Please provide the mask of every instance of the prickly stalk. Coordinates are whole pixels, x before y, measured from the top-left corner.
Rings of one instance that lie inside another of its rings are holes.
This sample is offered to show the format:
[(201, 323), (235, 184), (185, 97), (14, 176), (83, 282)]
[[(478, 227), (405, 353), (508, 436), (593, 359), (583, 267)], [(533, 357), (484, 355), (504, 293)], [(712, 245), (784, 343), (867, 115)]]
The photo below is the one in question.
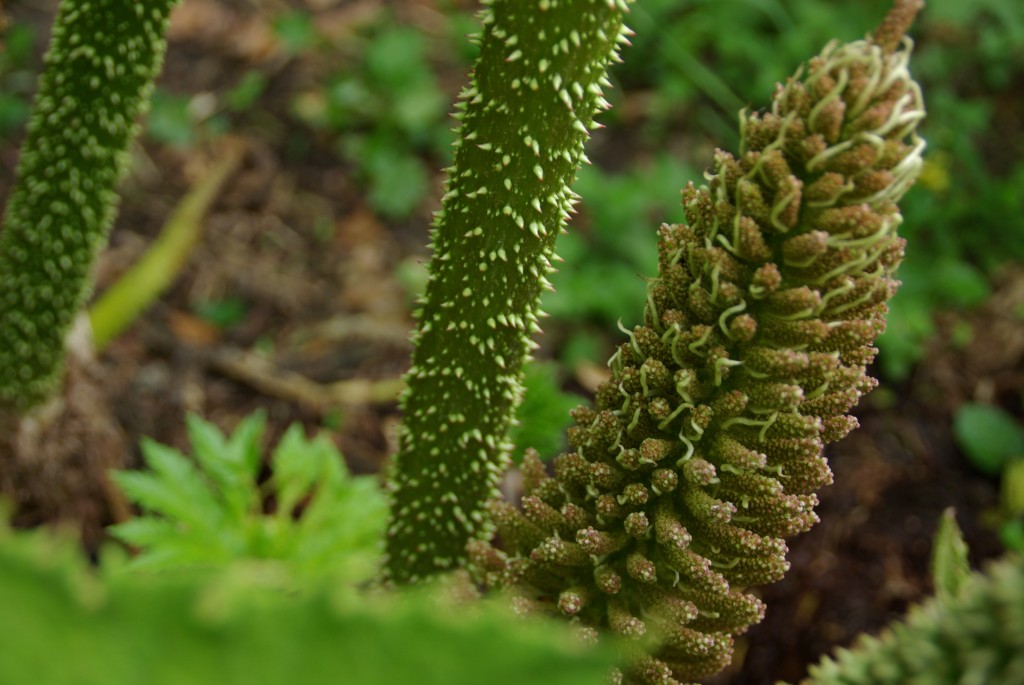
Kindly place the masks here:
[(555, 238), (571, 214), (575, 198), (570, 186), (583, 159), (583, 146), (596, 113), (607, 106), (601, 95), (608, 63), (615, 57), (616, 45), (627, 40), (623, 22), (627, 0), (496, 0), (483, 9), (481, 51), (470, 86), (462, 94), (459, 105), (460, 134), (442, 208), (435, 223), (430, 279), (419, 320), (413, 364), (407, 376), (408, 391), (403, 401), (405, 417), (393, 478), (393, 511), (387, 542), (389, 577), (407, 583), (451, 567), (465, 558), (466, 542), (490, 534), (484, 503), (495, 495), (497, 482), (508, 458), (507, 430), (522, 393), (520, 372), (538, 328), (538, 301), (554, 256)]
[(61, 371), (66, 333), (89, 293), (92, 264), (105, 239), (116, 212), (116, 185), (126, 170), (129, 145), (136, 132), (136, 118), (144, 108), (165, 50), (164, 33), (174, 0), (62, 0), (19, 163), (18, 180), (9, 201), (0, 238), (0, 406), (22, 411), (43, 401), (55, 387)]

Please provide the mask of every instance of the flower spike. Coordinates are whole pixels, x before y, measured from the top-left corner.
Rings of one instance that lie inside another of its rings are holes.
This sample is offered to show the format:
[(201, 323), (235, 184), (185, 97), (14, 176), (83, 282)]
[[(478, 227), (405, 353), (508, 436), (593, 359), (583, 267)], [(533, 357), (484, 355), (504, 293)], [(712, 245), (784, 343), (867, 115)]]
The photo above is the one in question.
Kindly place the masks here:
[[(905, 244), (895, 232), (902, 220), (896, 204), (918, 174), (924, 144), (914, 131), (924, 115), (920, 90), (907, 69), (911, 41), (903, 36), (920, 2), (899, 1), (875, 36), (849, 44), (832, 43), (776, 92), (768, 112), (742, 114), (740, 155), (717, 151), (706, 187), (687, 186), (682, 192), (687, 224), (660, 227), (659, 277), (650, 284), (645, 316), (611, 360), (612, 378), (597, 391), (596, 409), (577, 409), (569, 436), (573, 451), (556, 459), (554, 477), (545, 483), (534, 462), (529, 487), (547, 503), (542, 517), (530, 497), (526, 514), (536, 528), (537, 545), (511, 527), (504, 537), (508, 564), (520, 564), (518, 578), (544, 578), (529, 595), (579, 622), (630, 637), (653, 632), (662, 641), (622, 675), (627, 683), (672, 683), (711, 675), (731, 662), (733, 639), (762, 618), (766, 607), (748, 589), (780, 579), (788, 569), (786, 540), (816, 524), (816, 491), (833, 480), (822, 449), (857, 425), (847, 411), (876, 383), (865, 375), (897, 281), (892, 278)], [(589, 512), (592, 522), (572, 535), (565, 530), (568, 507)]]

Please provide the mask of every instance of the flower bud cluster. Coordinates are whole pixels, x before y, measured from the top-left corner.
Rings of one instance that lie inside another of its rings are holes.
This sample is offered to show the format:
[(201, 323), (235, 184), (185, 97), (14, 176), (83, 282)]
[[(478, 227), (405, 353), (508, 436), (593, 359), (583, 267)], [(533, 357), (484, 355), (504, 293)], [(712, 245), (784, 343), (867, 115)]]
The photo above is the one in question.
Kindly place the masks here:
[(659, 275), (650, 285), (643, 319), (609, 361), (613, 377), (598, 389), (595, 408), (577, 408), (569, 435), (572, 452), (556, 457), (551, 478), (534, 452), (524, 461), (525, 493), (521, 510), (500, 501), (490, 507), (504, 551), (474, 542), (469, 555), (484, 582), (516, 589), (526, 600), (520, 606), (564, 614), (581, 623), (633, 638), (651, 631), (660, 638), (655, 653), (635, 657), (627, 682), (670, 683), (711, 675), (730, 661), (734, 637), (762, 618), (765, 605), (746, 589), (780, 579), (788, 569), (786, 540), (815, 524), (816, 492), (833, 479), (822, 449), (858, 425), (848, 411), (876, 383), (864, 371), (877, 352), (872, 343), (885, 327), (886, 302), (898, 286), (892, 275), (902, 256), (904, 241), (895, 234), (901, 219), (896, 203), (917, 176), (923, 144), (914, 131), (924, 114), (920, 91), (907, 69), (911, 41), (901, 37), (917, 6), (901, 1), (877, 36), (850, 44), (831, 44), (775, 93), (770, 111), (741, 116), (741, 153), (717, 152), (705, 187), (689, 186), (682, 191), (687, 224), (660, 228)]

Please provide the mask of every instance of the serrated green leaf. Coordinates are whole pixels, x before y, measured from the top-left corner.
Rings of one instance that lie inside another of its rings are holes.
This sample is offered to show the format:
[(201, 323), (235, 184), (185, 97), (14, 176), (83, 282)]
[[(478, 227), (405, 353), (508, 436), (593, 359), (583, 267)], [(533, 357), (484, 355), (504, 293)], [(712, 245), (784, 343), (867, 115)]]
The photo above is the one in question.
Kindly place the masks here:
[(112, 526), (108, 530), (118, 539), (130, 545), (141, 547), (159, 543), (173, 535), (175, 524), (167, 519), (159, 519), (151, 517), (137, 517)]
[(243, 420), (229, 440), (216, 426), (192, 414), (186, 420), (187, 430), (196, 460), (215, 487), (217, 496), (226, 506), (226, 512), (235, 520), (241, 521), (259, 503), (259, 493), (255, 481), (260, 463), (260, 443), (265, 423), (262, 413), (256, 413)]
[[(277, 496), (279, 517), (290, 517), (303, 494), (316, 482), (322, 471), (322, 450), (314, 448), (314, 443), (307, 442), (299, 425), (292, 425), (283, 435), (272, 457), (274, 476), (272, 482)], [(335, 451), (332, 457), (340, 461), (342, 456)]]
[(293, 559), (314, 573), (318, 568), (328, 568), (344, 577), (356, 580), (375, 577), (380, 560), (380, 541), (385, 527), (388, 508), (377, 483), (371, 478), (363, 476), (344, 488), (323, 487), (318, 491), (296, 526)]
[(193, 415), (186, 418), (187, 431), (193, 450), (194, 457), (215, 488), (217, 498), (226, 505), (226, 511), (234, 520), (240, 520), (254, 506), (259, 494), (254, 488), (252, 475), (240, 459), (234, 458), (224, 436), (215, 426)]
[(244, 465), (251, 477), (256, 476), (262, 463), (262, 457), (261, 440), (265, 425), (265, 414), (260, 410), (244, 418), (238, 425), (228, 440), (228, 445), (232, 459)]
[(186, 417), (186, 427), (189, 440), (195, 452), (195, 458), (214, 480), (217, 485), (223, 487), (227, 486), (239, 477), (236, 474), (243, 476), (251, 475), (244, 471), (240, 473), (240, 465), (231, 461), (227, 452), (227, 439), (216, 426), (193, 414)]
[(350, 477), (335, 444), (324, 434), (308, 440), (300, 425), (289, 428), (273, 452), (271, 466), (273, 473), (266, 491), (276, 509), (270, 514), (257, 480), (262, 459), (260, 444), (264, 421), (260, 414), (243, 419), (228, 439), (213, 425), (191, 416), (188, 431), (198, 466), (174, 449), (147, 440), (142, 447), (151, 472), (116, 472), (113, 477), (129, 498), (141, 505), (149, 514), (112, 529), (116, 537), (142, 549), (131, 565), (150, 568), (217, 567), (242, 559), (272, 559), (281, 561), (298, 577), (327, 575), (351, 584), (367, 581), (375, 574), (380, 556), (379, 543), (386, 521), (386, 501), (374, 477)]
[[(143, 551), (129, 562), (135, 567), (155, 569), (223, 564), (243, 555), (247, 546), (245, 538), (235, 526), (223, 525), (220, 518), (188, 522), (183, 517), (164, 514), (164, 518), (151, 515), (138, 517), (112, 527), (111, 532), (116, 538)], [(129, 498), (139, 502), (140, 496), (138, 486), (149, 474), (121, 473), (115, 475), (115, 480)]]
[(173, 518), (190, 525), (214, 525), (221, 517), (221, 508), (208, 489), (204, 480), (199, 474), (176, 450), (145, 440), (142, 447), (145, 459), (152, 471), (148, 473), (140, 472), (121, 472), (113, 474), (114, 481), (125, 491), (127, 496), (141, 506), (144, 510)]

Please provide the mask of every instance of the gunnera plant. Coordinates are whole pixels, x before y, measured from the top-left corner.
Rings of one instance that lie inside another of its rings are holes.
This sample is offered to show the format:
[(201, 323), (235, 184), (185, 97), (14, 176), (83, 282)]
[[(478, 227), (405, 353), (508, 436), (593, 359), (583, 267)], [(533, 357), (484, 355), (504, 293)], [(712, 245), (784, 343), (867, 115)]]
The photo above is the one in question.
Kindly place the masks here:
[(897, 289), (893, 274), (903, 255), (898, 201), (916, 179), (924, 144), (915, 131), (924, 114), (921, 92), (907, 68), (912, 42), (903, 36), (922, 2), (899, 0), (874, 35), (850, 44), (832, 43), (776, 91), (768, 112), (741, 114), (739, 154), (717, 150), (707, 186), (688, 185), (682, 193), (687, 224), (660, 227), (659, 275), (650, 283), (643, 321), (610, 358), (611, 379), (598, 388), (595, 408), (577, 407), (568, 438), (573, 451), (556, 457), (551, 478), (535, 452), (524, 460), (525, 490), (521, 510), (501, 500), (489, 505), (504, 549), (471, 542), (471, 561), (485, 584), (514, 589), (523, 609), (562, 614), (585, 626), (637, 639), (653, 628), (654, 649), (637, 651), (623, 677), (629, 683), (676, 683), (715, 673), (731, 661), (734, 637), (761, 619), (766, 609), (750, 588), (780, 579), (788, 569), (786, 540), (815, 524), (816, 492), (833, 480), (823, 449), (858, 425), (848, 412), (876, 383), (865, 371), (877, 352), (872, 343), (885, 327), (886, 302)]

